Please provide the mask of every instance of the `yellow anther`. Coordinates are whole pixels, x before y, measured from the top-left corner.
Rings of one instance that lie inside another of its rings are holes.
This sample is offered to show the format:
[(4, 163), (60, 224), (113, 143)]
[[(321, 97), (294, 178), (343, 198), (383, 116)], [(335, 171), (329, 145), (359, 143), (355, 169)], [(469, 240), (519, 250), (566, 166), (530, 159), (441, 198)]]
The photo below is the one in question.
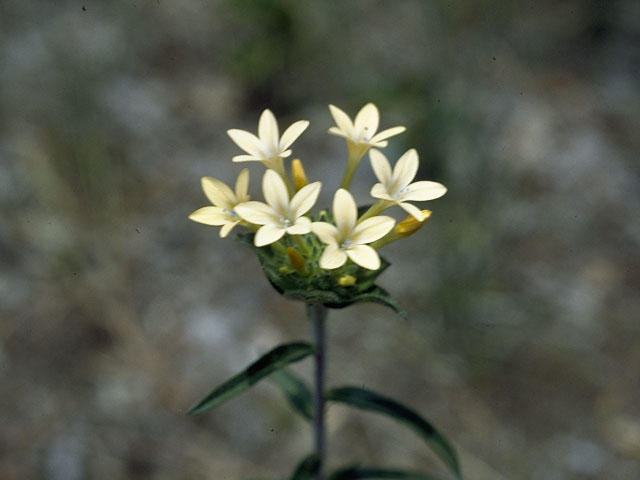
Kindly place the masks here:
[(308, 181), (300, 159), (297, 158), (293, 160), (291, 165), (293, 182), (295, 191), (297, 191), (308, 184)]
[(296, 249), (292, 247), (288, 247), (287, 250), (289, 261), (292, 267), (300, 272), (303, 268), (305, 263), (304, 258)]
[(338, 280), (338, 284), (343, 287), (352, 286), (356, 283), (356, 278), (349, 274), (341, 276)]
[(421, 221), (416, 220), (412, 215), (407, 216), (407, 217), (396, 225), (394, 229), (394, 233), (398, 235), (398, 237), (405, 237), (411, 235), (420, 229), (422, 226), (431, 215), (431, 211), (427, 210), (422, 210), (423, 220)]

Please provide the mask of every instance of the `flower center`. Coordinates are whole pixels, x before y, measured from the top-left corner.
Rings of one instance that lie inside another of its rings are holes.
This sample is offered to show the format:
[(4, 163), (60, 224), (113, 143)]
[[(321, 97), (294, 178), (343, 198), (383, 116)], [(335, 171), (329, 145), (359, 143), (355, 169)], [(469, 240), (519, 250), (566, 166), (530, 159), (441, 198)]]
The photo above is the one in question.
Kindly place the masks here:
[(395, 199), (397, 199), (403, 196), (409, 192), (409, 190), (408, 186), (406, 186), (400, 189), (391, 196)]
[(280, 218), (281, 225), (285, 228), (287, 228), (291, 226), (291, 220), (287, 218), (283, 217)]
[(353, 243), (352, 240), (348, 239), (347, 239), (340, 245), (340, 249), (345, 250), (349, 249)]
[(358, 143), (365, 143), (369, 142), (370, 138), (369, 131), (368, 127), (364, 126), (362, 131), (361, 131), (358, 139)]
[(231, 219), (235, 220), (239, 220), (239, 218), (237, 214), (233, 209), (229, 211), (230, 210), (225, 209), (224, 211)]

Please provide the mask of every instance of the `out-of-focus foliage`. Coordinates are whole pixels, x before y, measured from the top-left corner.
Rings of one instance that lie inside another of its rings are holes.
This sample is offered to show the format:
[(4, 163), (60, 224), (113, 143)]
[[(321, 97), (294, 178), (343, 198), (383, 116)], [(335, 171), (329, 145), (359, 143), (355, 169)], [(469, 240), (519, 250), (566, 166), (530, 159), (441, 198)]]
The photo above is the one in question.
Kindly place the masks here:
[[(509, 1), (249, 1), (154, 0), (131, 2), (6, 0), (0, 3), (0, 466), (0, 478), (98, 479), (283, 477), (311, 449), (303, 419), (292, 419), (276, 387), (265, 383), (201, 420), (184, 415), (193, 399), (276, 344), (309, 337), (302, 307), (275, 295), (250, 252), (185, 217), (203, 203), (198, 179), (205, 174), (230, 182), (238, 172), (229, 159), (240, 152), (224, 132), (229, 128), (252, 128), (263, 108), (271, 108), (285, 125), (304, 118), (312, 124), (294, 147), (310, 180), (326, 182), (319, 204), (329, 205), (335, 167), (344, 157), (344, 142), (325, 136), (332, 122), (327, 106), (331, 102), (352, 115), (369, 100), (379, 105), (383, 128), (400, 124), (409, 127), (386, 152), (390, 159), (415, 146), (423, 167), (418, 176), (447, 184), (448, 195), (428, 205), (433, 214), (420, 233), (381, 252), (395, 265), (378, 279), (408, 312), (409, 322), (380, 307), (362, 305), (331, 313), (330, 385), (363, 378), (367, 388), (405, 400), (455, 439), (463, 469), (471, 479), (624, 479), (640, 477), (639, 291), (640, 287), (639, 75), (638, 6), (633, 0)], [(338, 467), (359, 458), (363, 465), (393, 463), (417, 470), (439, 466), (409, 434), (334, 407), (329, 410), (330, 456)], [(351, 188), (360, 204), (365, 203), (374, 178), (365, 158)], [(260, 178), (262, 168), (256, 164), (251, 178)]]

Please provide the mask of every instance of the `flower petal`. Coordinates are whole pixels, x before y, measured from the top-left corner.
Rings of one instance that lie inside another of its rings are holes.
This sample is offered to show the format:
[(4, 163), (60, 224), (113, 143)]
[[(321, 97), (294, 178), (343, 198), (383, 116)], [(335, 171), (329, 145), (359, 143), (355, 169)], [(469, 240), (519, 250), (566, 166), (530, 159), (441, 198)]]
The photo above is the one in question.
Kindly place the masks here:
[(402, 189), (409, 185), (414, 178), (417, 172), (419, 164), (418, 155), (416, 149), (410, 149), (399, 158), (393, 170), (393, 184), (397, 191)]
[(231, 231), (240, 221), (236, 221), (234, 222), (230, 222), (223, 225), (219, 232), (219, 234), (221, 238), (225, 238)]
[(353, 131), (353, 125), (350, 119), (346, 113), (337, 107), (333, 105), (329, 105), (330, 112), (338, 128), (345, 136), (350, 137)]
[(326, 244), (336, 245), (337, 247), (339, 240), (340, 242), (338, 228), (333, 225), (326, 222), (312, 222), (311, 229), (315, 235), (316, 234), (321, 241)]
[(281, 176), (273, 170), (268, 169), (263, 176), (262, 188), (264, 197), (268, 204), (281, 216), (287, 216), (289, 208), (289, 194), (285, 183)]
[(242, 169), (237, 178), (235, 186), (235, 191), (236, 201), (237, 203), (248, 201), (249, 197), (247, 194), (248, 193), (249, 177), (249, 169), (246, 168)]
[(380, 258), (376, 251), (371, 247), (367, 245), (355, 245), (346, 252), (350, 259), (355, 263), (364, 268), (375, 270), (379, 269), (381, 264)]
[(237, 214), (243, 219), (251, 223), (259, 225), (274, 224), (280, 224), (280, 215), (270, 206), (262, 202), (254, 201), (250, 201), (237, 205), (234, 209)]
[(338, 189), (334, 196), (333, 205), (332, 209), (335, 223), (340, 233), (340, 238), (347, 238), (355, 226), (357, 218), (357, 206), (353, 197), (350, 192), (345, 189)]
[(334, 127), (329, 128), (328, 133), (338, 136), (346, 138), (350, 137), (349, 136), (349, 135), (341, 130), (337, 127), (334, 126)]
[(278, 145), (279, 134), (277, 122), (273, 113), (269, 109), (265, 109), (262, 113), (259, 120), (258, 133), (259, 138), (263, 146), (273, 152)]
[(188, 218), (193, 221), (208, 225), (218, 226), (223, 225), (229, 222), (230, 218), (223, 208), (212, 206), (207, 206), (199, 209), (190, 214)]
[(395, 200), (389, 195), (387, 188), (382, 184), (380, 183), (376, 183), (372, 188), (370, 192), (370, 195), (375, 198), (393, 201)]
[(425, 220), (425, 216), (420, 209), (413, 205), (408, 203), (401, 202), (397, 204), (399, 206), (412, 216), (417, 220), (421, 222)]
[(317, 200), (321, 187), (321, 182), (314, 182), (303, 187), (295, 194), (290, 203), (290, 210), (293, 218), (297, 218), (308, 212), (313, 206)]
[(392, 183), (393, 176), (393, 172), (390, 165), (388, 160), (385, 155), (381, 152), (375, 149), (371, 149), (369, 153), (371, 165), (377, 178), (383, 185), (388, 186)]
[(296, 220), (295, 224), (287, 228), (286, 231), (288, 234), (295, 235), (301, 235), (306, 234), (311, 232), (311, 220), (306, 217), (301, 217)]
[(333, 269), (338, 268), (346, 262), (347, 258), (347, 254), (336, 245), (327, 245), (324, 250), (319, 262), (320, 267), (324, 269)]
[(294, 123), (286, 129), (282, 136), (280, 140), (279, 145), (280, 150), (284, 150), (288, 149), (299, 136), (305, 131), (309, 124), (309, 121), (303, 120)]
[(238, 129), (231, 129), (226, 132), (229, 136), (237, 145), (248, 153), (259, 158), (263, 158), (262, 144), (259, 138), (247, 131)]
[(261, 157), (257, 157), (253, 155), (237, 155), (232, 158), (233, 163), (234, 162), (238, 162), (259, 161), (263, 161), (262, 155)]
[(427, 181), (419, 181), (408, 185), (406, 193), (402, 197), (402, 201), (427, 201), (436, 199), (442, 197), (447, 192), (447, 188), (443, 185), (437, 182)]
[(365, 244), (373, 242), (381, 238), (391, 231), (395, 225), (395, 221), (392, 217), (386, 216), (376, 216), (365, 220), (358, 224), (354, 229), (349, 239), (355, 244)]
[(232, 190), (225, 184), (219, 180), (211, 177), (202, 177), (201, 181), (202, 189), (209, 200), (216, 206), (222, 207), (228, 210), (232, 210), (236, 203), (236, 197)]
[(277, 225), (272, 224), (268, 224), (263, 226), (257, 231), (255, 236), (254, 241), (255, 246), (260, 247), (273, 243), (279, 240), (285, 233), (285, 229)]
[(356, 131), (359, 133), (366, 132), (365, 137), (369, 139), (374, 136), (379, 124), (379, 113), (377, 107), (372, 103), (367, 103), (358, 113), (355, 118), (354, 126)]
[(370, 141), (372, 143), (377, 143), (387, 139), (393, 136), (403, 133), (407, 128), (403, 126), (397, 126), (382, 131), (373, 136)]

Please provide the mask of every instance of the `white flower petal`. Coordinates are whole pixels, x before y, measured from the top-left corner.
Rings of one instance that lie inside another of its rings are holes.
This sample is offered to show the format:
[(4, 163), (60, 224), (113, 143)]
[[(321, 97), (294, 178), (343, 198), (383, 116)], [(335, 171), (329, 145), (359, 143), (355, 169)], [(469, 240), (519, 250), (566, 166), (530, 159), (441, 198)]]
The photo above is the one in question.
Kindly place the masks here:
[(437, 182), (427, 181), (419, 181), (411, 184), (406, 188), (407, 192), (402, 195), (402, 201), (427, 201), (436, 199), (442, 197), (447, 192), (447, 188), (443, 185)]
[(388, 160), (384, 154), (376, 149), (372, 149), (369, 153), (371, 165), (378, 180), (384, 185), (388, 185), (392, 184), (393, 172), (390, 165)]
[(220, 230), (219, 234), (221, 238), (225, 238), (238, 223), (241, 223), (238, 221), (234, 221), (236, 222), (231, 222), (224, 224)]
[(397, 126), (382, 131), (373, 136), (370, 141), (372, 143), (377, 143), (387, 139), (393, 136), (403, 133), (407, 129), (403, 126)]
[(329, 128), (328, 133), (338, 136), (342, 137), (347, 138), (350, 136), (344, 132), (337, 127), (334, 126), (334, 127)]
[(348, 237), (350, 233), (356, 225), (357, 217), (357, 206), (353, 197), (350, 192), (345, 189), (339, 189), (334, 196), (333, 205), (332, 209), (335, 223), (340, 233), (340, 236), (344, 238)]
[(262, 145), (260, 139), (251, 133), (244, 130), (236, 129), (231, 129), (226, 132), (232, 140), (241, 148), (251, 155), (261, 158), (263, 156)]
[(268, 169), (263, 176), (262, 188), (264, 197), (267, 202), (276, 212), (282, 216), (286, 216), (288, 214), (289, 206), (289, 194), (285, 183), (281, 176), (273, 170)]
[(384, 148), (388, 145), (388, 141), (371, 142), (371, 140), (368, 144), (370, 145), (370, 147), (380, 148)]
[(340, 241), (338, 228), (333, 225), (326, 222), (312, 222), (311, 229), (318, 237), (323, 243), (329, 244), (337, 246), (339, 241)]
[(306, 234), (311, 232), (311, 220), (306, 217), (301, 217), (296, 220), (295, 224), (287, 228), (286, 231), (288, 234), (295, 235), (301, 235)]
[(223, 225), (229, 222), (230, 218), (223, 208), (212, 206), (207, 206), (199, 209), (190, 214), (188, 218), (193, 221), (208, 225), (218, 226)]
[(299, 136), (305, 131), (309, 124), (310, 121), (302, 120), (294, 123), (286, 129), (281, 138), (279, 144), (279, 149), (284, 150), (288, 149)]
[(263, 147), (267, 147), (269, 151), (273, 151), (275, 146), (277, 149), (279, 134), (277, 122), (273, 113), (269, 109), (265, 109), (262, 113), (259, 120), (258, 133), (259, 139), (261, 140)]
[(327, 245), (324, 250), (319, 262), (320, 267), (324, 269), (333, 269), (338, 268), (346, 262), (347, 258), (347, 254), (336, 245)]
[(353, 125), (350, 119), (346, 113), (337, 107), (333, 105), (329, 105), (330, 112), (339, 130), (341, 130), (344, 135), (348, 137), (352, 135), (353, 129)]
[(367, 245), (355, 245), (346, 252), (350, 259), (355, 263), (364, 268), (372, 270), (376, 270), (380, 268), (381, 262), (378, 254), (373, 248)]
[(248, 201), (249, 198), (247, 194), (248, 193), (249, 177), (249, 169), (243, 168), (239, 174), (236, 181), (235, 188), (236, 202), (243, 202)]
[(256, 233), (254, 238), (254, 242), (255, 246), (260, 247), (273, 243), (279, 240), (285, 233), (285, 229), (277, 225), (272, 224), (268, 224), (261, 227)]
[(258, 161), (263, 161), (262, 157), (257, 157), (253, 155), (237, 155), (232, 158), (233, 163), (234, 162), (239, 162)]
[(290, 207), (291, 215), (295, 218), (302, 216), (310, 210), (316, 202), (321, 188), (321, 182), (314, 182), (305, 186), (298, 191), (291, 200)]
[(395, 224), (395, 220), (391, 217), (387, 216), (375, 216), (360, 222), (354, 229), (349, 239), (355, 244), (365, 244), (373, 242), (383, 237), (392, 230)]
[(396, 189), (400, 190), (406, 187), (414, 179), (418, 169), (419, 163), (417, 151), (414, 149), (410, 149), (399, 158), (393, 170), (393, 183)]
[(379, 124), (379, 113), (377, 107), (372, 103), (367, 103), (358, 113), (355, 118), (354, 126), (356, 131), (359, 133), (365, 132), (366, 139), (369, 139), (374, 136)]
[(397, 204), (399, 206), (412, 216), (417, 220), (421, 222), (426, 218), (425, 216), (420, 209), (411, 204), (402, 202), (401, 202)]
[(205, 194), (212, 204), (224, 208), (228, 210), (232, 210), (236, 202), (236, 197), (232, 190), (225, 184), (219, 180), (211, 177), (202, 177), (201, 182), (202, 188)]
[(280, 215), (270, 206), (264, 203), (256, 201), (250, 201), (237, 205), (234, 209), (237, 214), (243, 219), (251, 223), (259, 225), (274, 224), (279, 224), (280, 220)]
[(395, 200), (389, 195), (387, 188), (382, 184), (380, 183), (376, 183), (372, 188), (370, 192), (370, 195), (375, 198), (393, 201)]

